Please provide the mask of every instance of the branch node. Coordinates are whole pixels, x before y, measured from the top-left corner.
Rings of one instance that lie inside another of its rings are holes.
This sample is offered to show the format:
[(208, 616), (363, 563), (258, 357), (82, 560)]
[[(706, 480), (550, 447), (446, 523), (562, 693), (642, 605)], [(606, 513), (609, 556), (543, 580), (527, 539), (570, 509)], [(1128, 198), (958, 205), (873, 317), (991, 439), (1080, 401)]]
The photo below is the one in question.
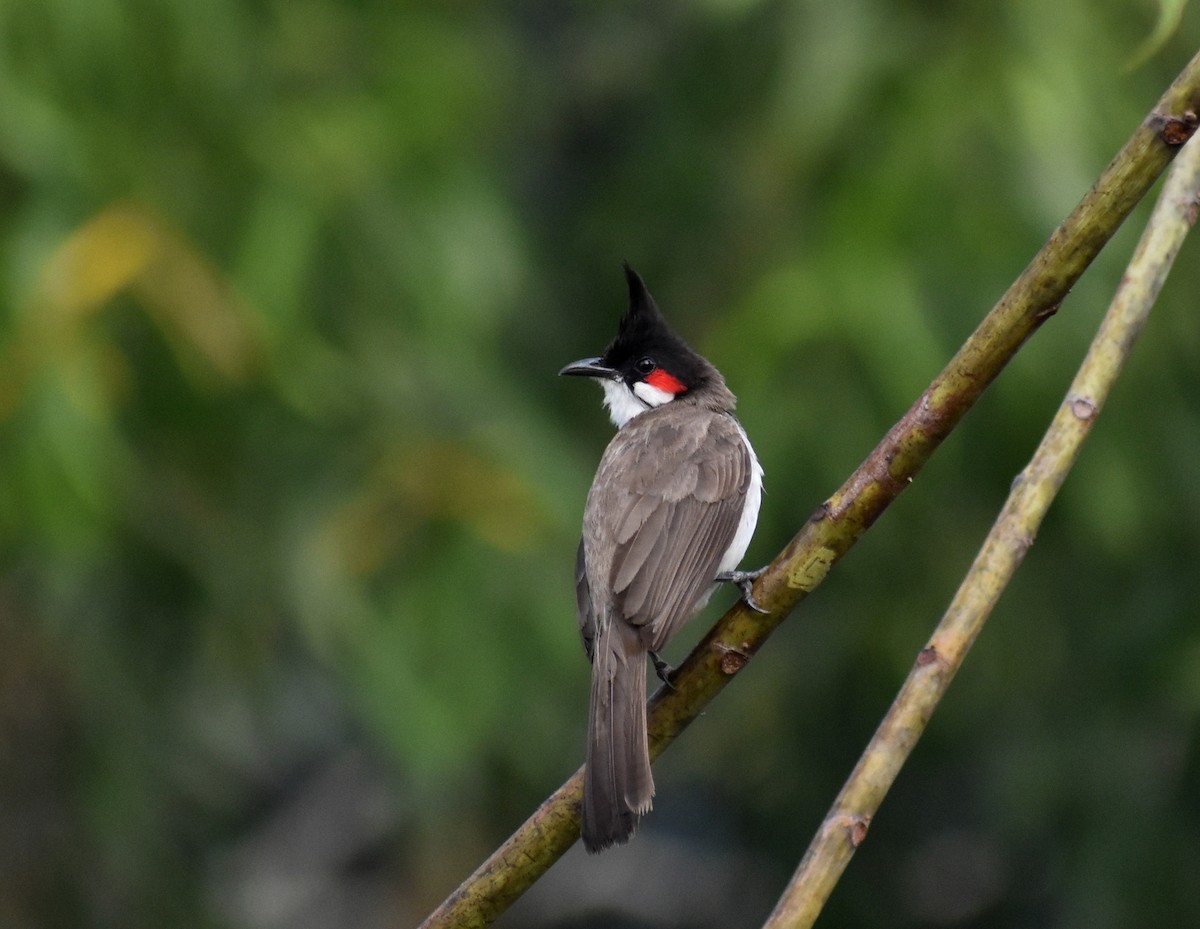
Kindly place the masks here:
[(1069, 400), (1071, 413), (1078, 419), (1084, 422), (1091, 422), (1096, 416), (1098, 412), (1098, 408), (1096, 403), (1092, 398), (1085, 396), (1077, 395)]
[(1200, 123), (1200, 119), (1194, 110), (1188, 109), (1180, 116), (1155, 112), (1151, 115), (1151, 123), (1164, 143), (1173, 147), (1180, 146), (1189, 140)]
[(1049, 318), (1057, 313), (1061, 305), (1061, 299), (1052, 304), (1037, 311), (1034, 318), (1036, 323), (1039, 325)]
[(842, 814), (833, 818), (830, 822), (831, 826), (845, 829), (849, 840), (853, 848), (857, 849), (866, 838), (871, 822), (871, 817), (867, 815), (856, 815)]
[(747, 664), (751, 657), (749, 651), (749, 643), (743, 642), (740, 648), (715, 640), (712, 647), (723, 654), (718, 665), (721, 672), (727, 676), (731, 676), (737, 673)]

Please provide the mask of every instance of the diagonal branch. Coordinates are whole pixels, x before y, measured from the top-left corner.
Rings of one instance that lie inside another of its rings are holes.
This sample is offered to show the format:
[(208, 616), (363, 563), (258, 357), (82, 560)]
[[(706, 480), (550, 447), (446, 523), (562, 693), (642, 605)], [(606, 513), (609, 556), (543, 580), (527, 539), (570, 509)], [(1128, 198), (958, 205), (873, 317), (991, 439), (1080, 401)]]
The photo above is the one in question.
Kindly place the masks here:
[[(756, 582), (754, 595), (769, 613), (760, 616), (739, 602), (722, 617), (681, 665), (672, 691), (657, 693), (650, 704), (649, 732), (654, 758), (690, 723), (745, 664), (790, 611), (820, 583), (833, 565), (899, 494), (1027, 338), (1056, 309), (1071, 287), (1196, 128), (1200, 102), (1200, 53), (1184, 69), (1069, 217), (1063, 222), (945, 368), (840, 489), (822, 505)], [(485, 926), (495, 919), (577, 840), (582, 771), (577, 771), (422, 924), (422, 929)]]
[(1020, 474), (989, 535), (927, 646), (922, 651), (897, 697), (827, 815), (764, 929), (804, 929), (812, 925), (858, 845), (864, 840), (871, 821), (1002, 592), (1021, 563), (1107, 397), (1144, 324), (1179, 249), (1200, 208), (1200, 144), (1186, 144), (1168, 179), (1109, 309), (1064, 400), (1027, 468)]

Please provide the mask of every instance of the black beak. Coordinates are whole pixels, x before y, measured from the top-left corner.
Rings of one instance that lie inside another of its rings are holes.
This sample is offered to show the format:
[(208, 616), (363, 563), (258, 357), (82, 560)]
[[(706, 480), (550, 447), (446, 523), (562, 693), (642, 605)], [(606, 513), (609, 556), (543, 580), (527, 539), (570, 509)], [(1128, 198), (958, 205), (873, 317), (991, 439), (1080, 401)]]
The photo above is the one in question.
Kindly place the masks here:
[(583, 376), (602, 379), (611, 379), (618, 376), (618, 372), (614, 369), (601, 364), (602, 358), (596, 357), (584, 359), (570, 363), (559, 371), (560, 376), (568, 375)]

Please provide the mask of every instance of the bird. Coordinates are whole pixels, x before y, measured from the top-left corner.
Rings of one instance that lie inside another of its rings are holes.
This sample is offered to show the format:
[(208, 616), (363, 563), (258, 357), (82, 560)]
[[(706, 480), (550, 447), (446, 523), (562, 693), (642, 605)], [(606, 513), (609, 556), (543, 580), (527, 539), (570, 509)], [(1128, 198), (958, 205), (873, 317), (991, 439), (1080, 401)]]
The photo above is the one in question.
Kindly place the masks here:
[(762, 571), (737, 571), (756, 527), (762, 495), (763, 469), (742, 425), (734, 415), (735, 398), (719, 371), (671, 329), (639, 274), (625, 262), (628, 307), (615, 336), (601, 355), (567, 364), (558, 374), (594, 378), (603, 389), (603, 402), (617, 431), (603, 454), (586, 500), (575, 572), (577, 621), (592, 673), (580, 832), (588, 853), (629, 841), (652, 804), (654, 787), (648, 751), (646, 711), (646, 658), (650, 657), (664, 682), (671, 686), (659, 653), (686, 621), (706, 604), (720, 581), (737, 583), (750, 607), (761, 610), (751, 594), (751, 583)]

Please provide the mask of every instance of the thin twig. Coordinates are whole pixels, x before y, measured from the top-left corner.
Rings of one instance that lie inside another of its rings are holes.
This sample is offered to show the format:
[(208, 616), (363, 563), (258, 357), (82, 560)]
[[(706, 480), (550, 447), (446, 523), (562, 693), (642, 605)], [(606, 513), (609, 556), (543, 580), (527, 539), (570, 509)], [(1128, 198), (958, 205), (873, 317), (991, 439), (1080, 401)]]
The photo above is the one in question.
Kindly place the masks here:
[(1029, 465), (1019, 476), (988, 537), (928, 644), (920, 651), (907, 680), (823, 822), (764, 929), (805, 929), (812, 926), (856, 848), (865, 838), (872, 819), (1001, 594), (1030, 547), (1047, 510), (1062, 485), (1139, 334), (1200, 205), (1200, 142), (1186, 145), (1167, 180), (1139, 244), (1078, 373)]
[[(760, 615), (739, 602), (720, 619), (680, 666), (670, 691), (659, 690), (651, 702), (649, 725), (652, 757), (657, 757), (753, 656), (780, 622), (822, 581), (828, 571), (911, 480), (1030, 334), (1055, 311), (1071, 287), (1196, 128), (1196, 114), (1200, 109), (1200, 53), (1185, 68), (1072, 213), (1055, 232), (945, 368), (840, 489), (822, 505), (755, 583), (754, 597), (769, 613)], [(578, 770), (422, 924), (422, 929), (486, 926), (508, 907), (577, 840), (582, 773)]]

